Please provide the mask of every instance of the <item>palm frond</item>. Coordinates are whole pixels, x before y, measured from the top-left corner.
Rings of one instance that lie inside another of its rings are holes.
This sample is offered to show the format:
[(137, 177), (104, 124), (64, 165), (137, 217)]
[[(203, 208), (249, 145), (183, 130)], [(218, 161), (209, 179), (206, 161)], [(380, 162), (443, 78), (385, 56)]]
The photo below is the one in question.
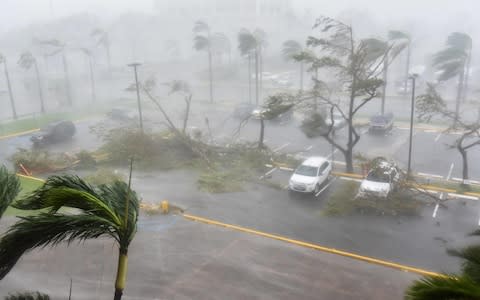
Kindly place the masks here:
[(87, 213), (92, 214), (106, 218), (116, 224), (121, 224), (121, 219), (117, 216), (110, 200), (105, 200), (102, 194), (102, 190), (99, 191), (100, 193), (82, 179), (77, 176), (53, 176), (49, 177), (42, 187), (36, 190), (31, 194), (15, 203), (14, 207), (20, 209), (27, 210), (50, 209), (53, 213), (62, 207), (69, 207), (83, 210)]
[(462, 272), (478, 284), (480, 284), (480, 245), (472, 245), (459, 250), (453, 249), (449, 249), (448, 252), (451, 255), (463, 259), (462, 266)]
[(257, 45), (257, 41), (255, 37), (252, 33), (245, 29), (243, 29), (239, 32), (238, 37), (238, 48), (240, 51), (241, 55), (247, 55), (251, 53), (256, 49)]
[(117, 232), (118, 227), (104, 219), (90, 215), (67, 215), (47, 213), (42, 213), (36, 216), (24, 217), (10, 228), (4, 236), (0, 240), (0, 280), (4, 278), (17, 262), (24, 253), (39, 247), (54, 246), (64, 241), (70, 243), (77, 239), (81, 241), (92, 238), (97, 238), (104, 235), (110, 236), (117, 240), (119, 239)]
[(8, 172), (7, 168), (5, 166), (1, 166), (0, 169), (0, 219), (6, 210), (11, 204), (14, 200), (18, 194), (20, 190), (20, 183), (16, 175), (12, 173)]
[(402, 52), (409, 46), (408, 42), (403, 42), (405, 43), (394, 43), (390, 51), (389, 52), (390, 61), (392, 61)]
[(464, 66), (462, 62), (454, 61), (448, 61), (437, 65), (441, 72), (437, 79), (440, 81), (445, 81), (450, 79), (460, 74), (463, 70)]
[(472, 40), (470, 36), (464, 33), (457, 32), (453, 32), (448, 36), (447, 41), (446, 43), (448, 47), (459, 49), (463, 51), (463, 52), (467, 52), (472, 46)]
[(25, 52), (23, 53), (22, 53), (17, 63), (18, 63), (19, 66), (27, 70), (31, 68), (35, 62), (35, 59), (31, 53), (32, 52)]
[(285, 59), (288, 60), (295, 60), (295, 56), (298, 56), (303, 50), (303, 49), (300, 43), (294, 40), (288, 40), (283, 43), (282, 53)]
[(379, 39), (373, 38), (365, 38), (367, 39), (362, 39), (360, 42), (360, 46), (359, 46), (362, 50), (364, 54), (364, 58), (366, 62), (372, 62), (377, 60), (381, 58), (387, 54), (387, 51), (389, 51), (389, 47), (388, 43)]
[(209, 25), (206, 22), (202, 21), (196, 21), (194, 25), (193, 32), (196, 33), (208, 32), (207, 33), (210, 31)]
[(480, 288), (476, 282), (466, 276), (459, 277), (447, 276), (445, 277), (426, 277), (420, 280), (415, 281), (413, 285), (409, 287), (406, 293), (405, 299), (410, 300), (453, 300), (480, 299)]
[(388, 39), (391, 40), (407, 40), (409, 43), (411, 39), (410, 35), (404, 32), (397, 30), (390, 30), (388, 33)]
[(208, 37), (201, 35), (196, 35), (194, 38), (194, 49), (198, 51), (207, 50), (210, 48), (210, 40)]

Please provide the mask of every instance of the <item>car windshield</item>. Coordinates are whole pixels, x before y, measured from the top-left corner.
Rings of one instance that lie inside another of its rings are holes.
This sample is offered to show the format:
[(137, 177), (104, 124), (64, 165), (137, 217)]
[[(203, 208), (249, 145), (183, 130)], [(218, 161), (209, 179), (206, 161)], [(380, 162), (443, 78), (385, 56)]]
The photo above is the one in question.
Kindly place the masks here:
[(313, 177), (317, 176), (317, 172), (318, 168), (317, 167), (302, 165), (300, 166), (299, 166), (295, 172), (297, 174), (305, 176), (309, 176)]
[(367, 180), (377, 182), (387, 183), (390, 182), (390, 179), (388, 174), (376, 172), (370, 172), (367, 176)]

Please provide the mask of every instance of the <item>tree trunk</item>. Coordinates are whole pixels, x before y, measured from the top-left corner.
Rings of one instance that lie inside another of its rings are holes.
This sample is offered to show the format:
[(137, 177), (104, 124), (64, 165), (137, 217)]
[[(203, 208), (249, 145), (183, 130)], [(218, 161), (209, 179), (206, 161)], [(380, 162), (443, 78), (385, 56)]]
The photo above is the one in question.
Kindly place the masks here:
[(38, 87), (39, 93), (40, 102), (41, 110), (42, 113), (45, 113), (44, 101), (42, 88), (41, 79), (38, 67), (36, 60), (35, 59), (34, 64), (36, 74)]
[(354, 172), (353, 165), (353, 149), (347, 149), (347, 150), (344, 154), (346, 165), (346, 169), (347, 173), (352, 173)]
[(209, 86), (210, 98), (210, 102), (213, 103), (213, 78), (212, 61), (212, 54), (210, 48), (208, 51), (209, 75)]
[(252, 103), (252, 89), (251, 66), (251, 61), (252, 59), (251, 54), (248, 54), (248, 77), (249, 95), (249, 103)]
[(260, 104), (259, 103), (259, 58), (258, 47), (255, 51), (255, 95), (256, 105)]
[(110, 44), (108, 43), (105, 45), (107, 58), (108, 69), (108, 73), (111, 74), (111, 61)]
[(70, 81), (69, 77), (68, 66), (66, 56), (64, 50), (62, 50), (62, 60), (64, 71), (65, 81), (65, 85), (67, 100), (69, 106), (70, 104), (70, 107), (73, 103), (72, 98)]
[(9, 75), (8, 71), (6, 57), (3, 62), (4, 64), (4, 69), (7, 86), (10, 100), (13, 118), (16, 119), (18, 118), (16, 110), (15, 103), (11, 86)]
[(383, 82), (382, 89), (381, 108), (381, 114), (384, 115), (385, 111), (385, 106), (386, 94), (387, 86), (388, 68), (388, 53), (387, 56), (384, 60), (383, 65)]
[(406, 66), (406, 72), (405, 76), (404, 89), (406, 95), (408, 92), (408, 83), (410, 74), (410, 66), (411, 50), (411, 46), (409, 41), (407, 48)]
[(262, 48), (260, 45), (259, 50), (259, 99), (262, 99), (263, 89), (263, 59)]
[(120, 249), (119, 252), (119, 258), (118, 263), (116, 280), (115, 285), (115, 289), (114, 300), (120, 300), (122, 297), (125, 286), (127, 274), (128, 262), (127, 250), (125, 249)]
[(303, 89), (303, 81), (304, 69), (303, 71), (304, 67), (303, 62), (302, 60), (300, 63), (300, 90), (302, 93)]
[(455, 107), (455, 112), (454, 127), (456, 127), (459, 119), (459, 115), (460, 105), (463, 95), (462, 97), (464, 90), (464, 86), (465, 72), (460, 72), (459, 76), (459, 80), (457, 89), (457, 93)]
[(185, 96), (186, 108), (183, 125), (183, 129), (182, 130), (185, 135), (188, 120), (189, 118), (189, 114), (191, 101), (192, 95), (188, 95), (190, 96)]
[(96, 103), (96, 93), (95, 82), (93, 66), (92, 62), (92, 58), (89, 56), (88, 55), (89, 70), (90, 74), (91, 92), (91, 96), (92, 104)]
[(467, 151), (462, 148), (459, 148), (460, 153), (462, 157), (462, 174), (463, 184), (466, 184), (466, 182), (469, 178), (468, 169), (468, 164)]
[[(314, 104), (314, 112), (317, 112), (318, 110), (318, 97), (317, 95), (318, 91), (315, 91)], [(316, 82), (315, 85), (318, 81), (318, 68), (315, 68), (315, 78)]]
[(264, 146), (264, 133), (265, 127), (264, 120), (262, 117), (260, 120), (260, 136), (258, 145), (258, 149), (262, 149)]

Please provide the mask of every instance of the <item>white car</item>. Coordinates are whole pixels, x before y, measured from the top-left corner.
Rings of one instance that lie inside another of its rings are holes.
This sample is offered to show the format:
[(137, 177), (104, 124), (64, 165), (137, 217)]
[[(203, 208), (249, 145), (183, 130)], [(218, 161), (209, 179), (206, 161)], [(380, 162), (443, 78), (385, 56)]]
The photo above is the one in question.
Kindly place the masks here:
[(321, 157), (310, 157), (303, 162), (294, 172), (289, 181), (289, 190), (292, 191), (304, 193), (318, 193), (320, 190), (322, 185), (328, 178), (331, 173), (332, 169), (331, 162), (325, 158)]
[(365, 197), (372, 196), (376, 197), (385, 198), (395, 189), (400, 177), (400, 175), (395, 165), (385, 161), (380, 164), (376, 169), (370, 171), (365, 179), (361, 183), (357, 197)]

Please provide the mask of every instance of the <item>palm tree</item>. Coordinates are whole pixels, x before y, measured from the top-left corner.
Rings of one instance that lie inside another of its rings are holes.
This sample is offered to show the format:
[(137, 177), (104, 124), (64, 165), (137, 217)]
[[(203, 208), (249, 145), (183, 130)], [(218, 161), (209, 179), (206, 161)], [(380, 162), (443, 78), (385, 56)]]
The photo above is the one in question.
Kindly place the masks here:
[(439, 81), (446, 81), (455, 77), (458, 76), (458, 80), (455, 111), (455, 119), (454, 124), (456, 124), (458, 120), (460, 105), (460, 103), (467, 93), (468, 85), (468, 77), (470, 70), (470, 66), (472, 47), (472, 40), (470, 36), (464, 33), (454, 32), (448, 36), (445, 49), (436, 53), (433, 62), (433, 66), (441, 72), (438, 78)]
[[(461, 272), (458, 276), (450, 275), (432, 276), (428, 276), (416, 281), (406, 290), (406, 300), (423, 300), (427, 299), (444, 300), (480, 299), (480, 245), (472, 245), (460, 250), (448, 250), (449, 254), (460, 258), (464, 261), (462, 265)], [(480, 231), (478, 230), (471, 235), (480, 235)]]
[(410, 73), (410, 69), (411, 49), (411, 43), (412, 41), (410, 35), (404, 32), (396, 30), (391, 30), (388, 34), (388, 39), (393, 42), (405, 45), (407, 51), (406, 58), (406, 66), (405, 71), (404, 88), (405, 92), (407, 92)]
[(96, 91), (95, 82), (93, 62), (94, 60), (93, 54), (89, 49), (85, 48), (78, 48), (86, 57), (88, 62), (89, 72), (91, 91), (91, 98), (92, 104), (96, 102)]
[[(118, 181), (107, 185), (91, 186), (77, 176), (53, 176), (47, 179), (44, 185), (25, 198), (16, 202), (13, 207), (24, 210), (41, 210), (41, 212), (35, 215), (24, 217), (10, 228), (0, 240), (0, 279), (3, 279), (18, 261), (23, 254), (31, 250), (48, 246), (54, 246), (64, 241), (70, 243), (76, 240), (83, 240), (105, 236), (109, 236), (117, 242), (119, 249), (118, 265), (115, 286), (114, 300), (121, 299), (125, 285), (128, 259), (128, 248), (136, 233), (139, 208), (139, 201), (135, 192), (130, 189), (131, 172), (128, 184)], [(61, 208), (75, 208), (75, 214), (60, 211)]]
[(304, 59), (302, 59), (302, 55), (307, 49), (303, 47), (300, 43), (294, 40), (288, 40), (283, 43), (282, 53), (285, 59), (285, 60), (299, 62), (300, 66), (300, 91), (303, 91), (303, 85), (304, 65)]
[(383, 79), (381, 105), (381, 114), (383, 115), (385, 112), (385, 107), (386, 93), (388, 81), (388, 68), (391, 63), (397, 58), (399, 54), (409, 46), (409, 39), (401, 38), (399, 37), (407, 35), (403, 33), (398, 31), (390, 31), (388, 35), (389, 40), (384, 42), (385, 41), (381, 41), (376, 45), (379, 51), (384, 51), (384, 55), (380, 56), (383, 61), (383, 67), (382, 71)]
[(0, 63), (3, 63), (4, 67), (5, 78), (6, 80), (10, 100), (11, 104), (12, 114), (14, 119), (17, 119), (18, 116), (17, 115), (14, 98), (13, 99), (13, 94), (11, 86), (10, 81), (7, 64), (6, 57), (1, 54), (0, 55)]
[(45, 110), (43, 94), (42, 88), (41, 79), (40, 75), (36, 58), (30, 53), (32, 52), (25, 52), (23, 53), (22, 53), (18, 62), (18, 65), (24, 69), (27, 70), (31, 69), (32, 65), (35, 69), (35, 73), (36, 73), (38, 89), (40, 102), (41, 112), (45, 114)]
[(94, 38), (96, 39), (96, 44), (97, 46), (101, 46), (105, 48), (107, 60), (108, 67), (108, 71), (111, 72), (111, 61), (110, 46), (111, 46), (109, 37), (108, 33), (104, 30), (100, 28), (97, 28), (92, 31), (90, 35)]
[(208, 55), (209, 73), (209, 82), (210, 100), (213, 104), (213, 74), (212, 65), (213, 45), (212, 36), (209, 25), (202, 21), (197, 21), (194, 26), (193, 31), (195, 35), (194, 38), (194, 46), (195, 50), (200, 51), (206, 51)]
[(69, 71), (66, 54), (67, 47), (66, 43), (60, 41), (56, 39), (46, 40), (39, 40), (37, 39), (33, 41), (37, 44), (52, 47), (54, 50), (44, 56), (47, 57), (54, 56), (60, 54), (61, 56), (65, 79), (65, 87), (68, 106), (73, 104), (72, 98), (71, 85), (69, 75)]
[[(261, 81), (260, 75), (261, 71), (261, 58), (262, 48), (264, 48), (266, 44), (266, 35), (261, 29), (257, 29), (253, 32), (251, 32), (246, 29), (241, 29), (238, 35), (238, 47), (242, 56), (247, 56), (250, 60), (252, 55), (255, 60), (255, 94), (256, 104), (259, 105), (259, 97), (260, 85), (259, 81)], [(251, 76), (250, 72), (248, 76)]]

